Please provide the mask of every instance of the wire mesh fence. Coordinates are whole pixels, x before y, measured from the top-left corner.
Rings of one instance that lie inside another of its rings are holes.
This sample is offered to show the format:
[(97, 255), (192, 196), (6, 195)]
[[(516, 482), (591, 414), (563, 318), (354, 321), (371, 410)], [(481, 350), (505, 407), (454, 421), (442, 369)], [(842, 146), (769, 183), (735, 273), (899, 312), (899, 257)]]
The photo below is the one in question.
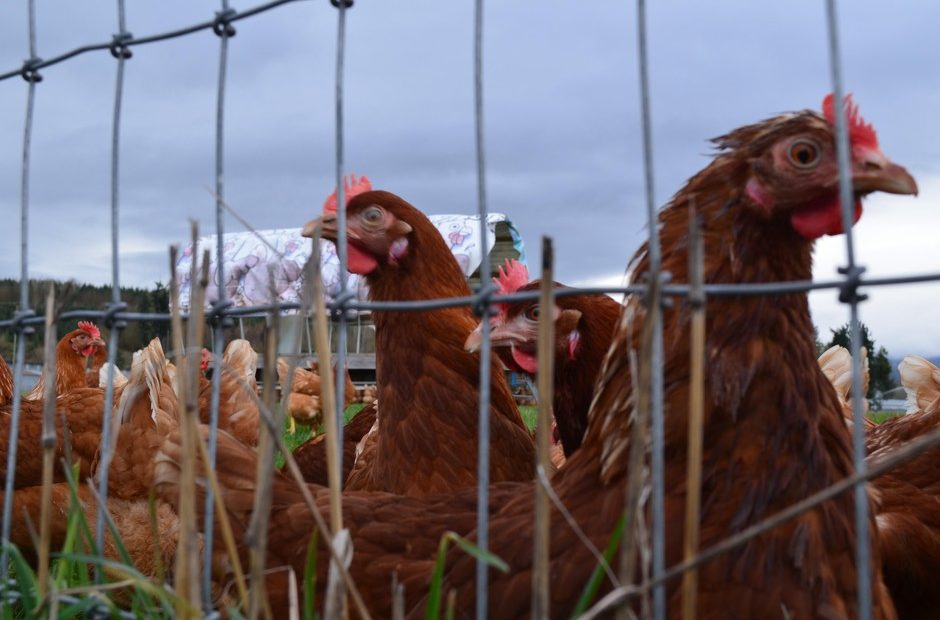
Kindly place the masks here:
[[(665, 530), (663, 304), (674, 298), (696, 297), (695, 284), (671, 282), (662, 270), (656, 195), (654, 188), (654, 157), (645, 0), (637, 0), (637, 51), (646, 209), (650, 234), (647, 244), (649, 271), (645, 285), (561, 289), (551, 292), (556, 299), (574, 295), (615, 293), (664, 302), (648, 304), (646, 317), (652, 326), (648, 391), (650, 437), (650, 572), (644, 580), (614, 588), (587, 615), (594, 618), (612, 607), (652, 593), (651, 616), (660, 619), (676, 613), (666, 607), (666, 583), (851, 488), (854, 494), (859, 618), (871, 618), (872, 609), (869, 507), (865, 482), (940, 444), (940, 431), (927, 434), (895, 453), (874, 463), (866, 461), (862, 390), (852, 389), (854, 418), (852, 441), (855, 474), (762, 521), (674, 566), (666, 566), (666, 542), (672, 534)], [(62, 312), (56, 318), (59, 324), (78, 319), (95, 319), (109, 330), (108, 361), (114, 369), (120, 332), (131, 321), (172, 322), (172, 313), (136, 312), (121, 300), (119, 248), (121, 135), (125, 66), (134, 48), (210, 30), (218, 36), (219, 52), (214, 157), (218, 282), (225, 282), (223, 247), (225, 203), (225, 118), (229, 44), (237, 23), (294, 1), (278, 0), (235, 12), (224, 0), (213, 19), (164, 33), (135, 38), (127, 29), (123, 0), (118, 0), (117, 34), (109, 41), (86, 45), (44, 60), (37, 55), (35, 0), (29, 2), (29, 56), (22, 66), (0, 74), (0, 81), (20, 77), (28, 84), (21, 183), (20, 301), (14, 318), (0, 322), (0, 328), (15, 333), (14, 385), (4, 491), (1, 566), (6, 571), (12, 560), (9, 544), (13, 519), (13, 497), (26, 344), (36, 327), (47, 321), (29, 306), (29, 238), (31, 141), (36, 93), (44, 77), (42, 71), (85, 54), (108, 51), (116, 60), (110, 175), (112, 299), (105, 309)], [(491, 349), (489, 318), (498, 304), (539, 299), (539, 290), (501, 295), (484, 277), (492, 271), (488, 254), (483, 251), (480, 269), (484, 282), (471, 296), (419, 301), (363, 301), (355, 298), (342, 278), (340, 294), (324, 309), (333, 317), (337, 338), (337, 369), (346, 366), (348, 311), (420, 312), (460, 306), (472, 306), (481, 318), (477, 491), (476, 545), (485, 551), (489, 548)], [(933, 273), (884, 278), (867, 278), (855, 257), (849, 135), (844, 114), (835, 114), (846, 266), (837, 280), (702, 285), (700, 299), (796, 294), (834, 288), (848, 309), (852, 342), (859, 342), (858, 304), (864, 299), (860, 288), (940, 281), (940, 274)], [(474, 18), (474, 112), (476, 151), (477, 202), (483, 246), (487, 248), (487, 164), (484, 140), (483, 1), (476, 0)], [(223, 359), (226, 332), (238, 317), (263, 314), (274, 317), (287, 310), (311, 313), (304, 304), (274, 303), (237, 309), (225, 296), (225, 287), (218, 286), (220, 296), (200, 318), (201, 307), (179, 317), (210, 326), (213, 359)], [(102, 420), (94, 534), (96, 556), (103, 558), (108, 525), (109, 467), (113, 454), (112, 423), (116, 377), (113, 371), (107, 375)], [(335, 82), (335, 175), (337, 204), (344, 205), (344, 84), (347, 11), (353, 6), (351, 0), (338, 0)], [(201, 584), (202, 612), (213, 613), (212, 574), (217, 499), (211, 486), (206, 488)], [(836, 102), (844, 96), (835, 0), (825, 1), (832, 88)], [(210, 470), (216, 463), (222, 372), (213, 372), (206, 461)], [(345, 381), (337, 371), (333, 397), (331, 441), (335, 443), (342, 472)], [(488, 617), (491, 564), (478, 558), (475, 583), (476, 618)], [(337, 252), (343, 270), (348, 264), (345, 209), (337, 209)], [(862, 386), (860, 356), (852, 355), (852, 385)], [(10, 581), (2, 591), (7, 604), (23, 595)], [(67, 593), (59, 596), (62, 605), (76, 605), (77, 598)], [(101, 584), (104, 571), (99, 567), (94, 578)]]

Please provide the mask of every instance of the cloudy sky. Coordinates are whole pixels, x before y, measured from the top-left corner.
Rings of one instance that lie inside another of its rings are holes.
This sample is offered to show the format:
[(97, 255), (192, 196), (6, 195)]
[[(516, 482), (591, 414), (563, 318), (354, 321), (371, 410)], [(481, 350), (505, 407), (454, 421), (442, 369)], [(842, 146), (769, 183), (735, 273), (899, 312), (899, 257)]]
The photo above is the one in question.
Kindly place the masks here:
[[(510, 214), (536, 258), (539, 235), (555, 238), (559, 279), (570, 284), (618, 283), (626, 262), (645, 234), (635, 41), (635, 17), (632, 2), (488, 2), (484, 48), (489, 210)], [(432, 214), (476, 211), (473, 103), (473, 2), (368, 2), (360, 0), (348, 14), (346, 96), (347, 166)], [(708, 138), (781, 111), (817, 106), (830, 87), (823, 3), (808, 0), (774, 3), (733, 0), (706, 2), (651, 2), (650, 35), (657, 202), (661, 204), (709, 159)], [(226, 199), (257, 228), (298, 227), (318, 210), (333, 183), (333, 85), (337, 14), (326, 0), (294, 3), (240, 23), (230, 46), (226, 119)], [(883, 150), (919, 178), (920, 198), (873, 196), (855, 230), (859, 259), (873, 276), (940, 271), (940, 41), (940, 4), (927, 0), (905, 2), (889, 9), (882, 2), (855, 0), (841, 3), (841, 29), (847, 86), (878, 130)], [(126, 70), (121, 171), (121, 283), (142, 286), (167, 278), (167, 246), (188, 237), (188, 218), (198, 219), (206, 233), (214, 227), (213, 166), (218, 38), (206, 31), (160, 44), (136, 47)], [(106, 52), (95, 52), (45, 70), (37, 90), (31, 175), (30, 274), (102, 283), (109, 281), (110, 133), (116, 61)], [(861, 316), (892, 355), (940, 353), (940, 330), (935, 326), (940, 284), (872, 290)], [(20, 167), (26, 84), (17, 78), (0, 82), (0, 210), (7, 223), (6, 249), (0, 255), (0, 277), (18, 277)], [(38, 0), (38, 56), (50, 57), (83, 44), (108, 40), (117, 28), (116, 3)], [(128, 30), (140, 37), (212, 18), (217, 3), (165, 0), (158, 3), (127, 2)], [(18, 67), (27, 55), (26, 1), (6, 3), (0, 11), (0, 73)], [(832, 291), (812, 294), (814, 317), (823, 335), (848, 318)], [(830, 278), (844, 258), (842, 238), (828, 238), (817, 245), (816, 278)], [(228, 230), (242, 229), (229, 217)], [(238, 1), (236, 10), (257, 4)]]

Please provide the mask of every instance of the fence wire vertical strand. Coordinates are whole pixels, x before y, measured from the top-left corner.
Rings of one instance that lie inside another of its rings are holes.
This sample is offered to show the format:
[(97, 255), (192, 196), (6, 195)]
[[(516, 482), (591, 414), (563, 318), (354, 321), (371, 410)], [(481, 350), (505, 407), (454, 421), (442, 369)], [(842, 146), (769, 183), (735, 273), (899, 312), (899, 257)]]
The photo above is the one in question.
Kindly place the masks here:
[[(228, 43), (231, 31), (228, 23), (224, 23), (216, 32), (220, 38), (219, 67), (217, 90), (215, 151), (215, 202), (216, 248), (217, 308), (223, 308), (226, 301), (224, 270), (224, 121)], [(209, 468), (216, 467), (218, 422), (221, 394), (222, 361), (224, 350), (224, 317), (217, 316), (213, 333), (213, 370), (211, 383), (208, 449)], [(211, 576), (214, 530), (214, 498), (212, 488), (207, 486), (204, 513), (204, 545), (202, 587), (203, 605), (206, 612), (212, 609)], [(229, 11), (228, 0), (222, 0), (223, 15)], [(192, 255), (196, 257), (196, 247)]]
[[(665, 572), (664, 454), (663, 369), (663, 330), (661, 316), (661, 306), (648, 308), (648, 320), (654, 320), (654, 330), (651, 357), (651, 380), (650, 393), (651, 417), (652, 539), (652, 577), (657, 578)], [(661, 278), (661, 256), (655, 198), (648, 64), (646, 10), (645, 0), (637, 0), (638, 57), (639, 67), (646, 202), (649, 233), (648, 250), (651, 280)], [(657, 585), (653, 591), (653, 615), (656, 620), (663, 620), (666, 614), (665, 585)]]
[[(98, 496), (100, 503), (96, 518), (96, 552), (103, 555), (106, 519), (109, 473), (112, 452), (111, 440), (113, 412), (114, 376), (120, 333), (120, 326), (116, 321), (109, 330), (108, 353), (109, 368), (107, 376), (103, 411), (108, 412), (102, 418), (101, 458), (99, 463)], [(111, 221), (112, 303), (118, 305), (121, 301), (119, 270), (119, 175), (120, 153), (120, 128), (123, 92), (125, 55), (124, 48), (116, 44), (113, 50), (117, 61), (114, 104), (112, 124), (111, 181)], [(123, 0), (117, 0), (119, 39), (127, 33)], [(103, 577), (102, 570), (96, 567), (95, 574), (96, 582), (100, 583)]]
[[(491, 349), (489, 311), (489, 300), (482, 304), (481, 327), (479, 405), (478, 458), (477, 545), (484, 550), (488, 550), (488, 497), (490, 454), (490, 425)], [(487, 241), (487, 211), (483, 97), (483, 0), (475, 0), (474, 39), (474, 91), (478, 208), (481, 236), (480, 291), (488, 286), (491, 272)], [(482, 559), (478, 558), (476, 566), (476, 619), (481, 620), (487, 618), (488, 598), (488, 564)]]
[(338, 11), (336, 68), (335, 81), (335, 136), (337, 227), (337, 254), (339, 259), (340, 289), (338, 297), (342, 302), (338, 309), (338, 331), (337, 354), (334, 378), (335, 382), (337, 430), (335, 438), (339, 462), (338, 467), (342, 477), (343, 465), (344, 409), (345, 393), (345, 371), (347, 348), (347, 320), (345, 304), (347, 297), (347, 256), (346, 203), (345, 188), (343, 180), (344, 154), (344, 127), (343, 104), (344, 71), (347, 0), (339, 0), (336, 5)]
[[(861, 272), (855, 261), (852, 226), (854, 222), (854, 204), (851, 174), (849, 137), (843, 102), (844, 94), (836, 4), (835, 0), (826, 0), (827, 33), (836, 125), (837, 151), (839, 170), (839, 186), (847, 265), (843, 270), (849, 283)], [(858, 315), (859, 298), (853, 283), (840, 297), (850, 308), (850, 338), (852, 370), (853, 444), (853, 459), (856, 472), (864, 472), (866, 468), (865, 432), (864, 415), (861, 404), (862, 376), (860, 354), (860, 329)], [(858, 483), (854, 488), (858, 601), (858, 616), (860, 620), (870, 620), (872, 612), (872, 594), (868, 495), (866, 483)]]
[[(8, 441), (8, 453), (3, 504), (3, 518), (0, 534), (4, 547), (0, 553), (0, 569), (5, 580), (8, 574), (8, 546), (11, 527), (12, 504), (20, 418), (22, 377), (25, 360), (26, 331), (20, 326), (17, 331), (17, 344), (14, 363), (14, 390)], [(19, 312), (23, 314), (29, 313), (28, 276), (28, 236), (29, 182), (31, 139), (35, 98), (36, 75), (28, 74), (27, 106), (24, 127), (21, 186), (21, 268)], [(36, 59), (36, 27), (35, 0), (29, 0), (29, 42), (30, 60)]]
[(9, 440), (3, 509), (2, 534), (3, 548), (0, 552), (0, 567), (4, 583), (9, 578), (8, 549), (11, 526), (13, 487), (17, 454), (17, 440), (22, 396), (21, 391), (25, 353), (26, 337), (20, 337), (17, 342), (14, 364), (14, 390), (10, 425)]

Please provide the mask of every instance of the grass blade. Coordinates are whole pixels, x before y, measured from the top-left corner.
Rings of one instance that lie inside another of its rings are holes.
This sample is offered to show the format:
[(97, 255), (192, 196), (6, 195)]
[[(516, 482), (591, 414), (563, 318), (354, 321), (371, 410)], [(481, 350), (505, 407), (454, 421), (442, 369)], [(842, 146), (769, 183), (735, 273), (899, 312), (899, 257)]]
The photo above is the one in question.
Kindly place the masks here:
[[(572, 614), (573, 619), (584, 613), (594, 601), (601, 584), (605, 576), (605, 572), (599, 563), (593, 571)], [(616, 524), (608, 544), (605, 548), (603, 554), (605, 560), (609, 565), (614, 555), (623, 535), (626, 523), (626, 515), (621, 515)]]
[(484, 550), (452, 531), (448, 531), (441, 538), (430, 585), (428, 597), (428, 603), (425, 615), (426, 620), (436, 620), (440, 617), (441, 597), (448, 545), (452, 542), (463, 551), (476, 559), (484, 562), (490, 566), (505, 573), (509, 571), (508, 564), (490, 551)]

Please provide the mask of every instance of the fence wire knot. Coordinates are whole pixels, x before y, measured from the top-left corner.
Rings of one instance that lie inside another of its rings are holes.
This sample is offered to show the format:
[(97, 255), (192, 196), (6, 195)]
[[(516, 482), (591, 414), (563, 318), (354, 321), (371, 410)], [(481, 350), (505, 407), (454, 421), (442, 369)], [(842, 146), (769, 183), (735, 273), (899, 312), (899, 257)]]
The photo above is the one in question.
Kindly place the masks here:
[(352, 0), (330, 0), (331, 5), (336, 8), (340, 8), (341, 2), (347, 9), (353, 7), (354, 1)]
[(117, 319), (117, 314), (124, 311), (128, 308), (127, 304), (123, 302), (118, 302), (114, 303), (110, 303), (105, 306), (104, 313), (101, 320), (104, 325), (109, 329), (123, 329), (128, 324), (123, 320)]
[(42, 62), (42, 58), (34, 57), (25, 61), (21, 69), (20, 74), (24, 80), (30, 83), (37, 83), (42, 81), (43, 77), (38, 71), (38, 67)]
[(113, 35), (111, 45), (109, 46), (109, 50), (112, 56), (117, 59), (129, 59), (133, 55), (131, 50), (128, 46), (128, 43), (133, 39), (133, 35), (128, 32), (122, 32), (117, 34)]
[(485, 317), (491, 314), (490, 310), (492, 303), (492, 298), (497, 291), (497, 287), (491, 282), (487, 282), (480, 288), (476, 294), (476, 299), (473, 303), (472, 307), (475, 315), (479, 317)]
[(217, 12), (212, 27), (214, 33), (221, 37), (233, 37), (236, 33), (235, 27), (230, 23), (237, 13), (234, 9), (227, 9), (223, 11)]
[[(672, 308), (674, 305), (673, 299), (669, 296), (662, 294), (662, 289), (670, 283), (672, 279), (672, 274), (668, 271), (662, 271), (657, 275), (658, 283), (658, 287), (660, 290), (660, 307), (664, 309)], [(651, 292), (650, 279), (650, 273), (647, 272), (641, 277), (640, 282), (643, 287), (641, 294), (644, 303), (647, 303)], [(691, 295), (687, 300), (692, 303)], [(701, 302), (704, 303), (704, 297)]]
[(838, 268), (838, 273), (846, 276), (845, 280), (839, 287), (839, 302), (847, 304), (858, 303), (867, 300), (869, 296), (858, 293), (858, 287), (862, 284), (861, 277), (867, 268), (862, 266), (855, 265), (851, 266)]
[(28, 309), (16, 311), (14, 314), (11, 326), (12, 326), (13, 330), (22, 335), (32, 335), (36, 330), (25, 321), (36, 316), (36, 314), (34, 310), (27, 308)]
[(233, 319), (226, 314), (227, 310), (234, 305), (233, 301), (228, 299), (213, 302), (210, 307), (205, 316), (209, 324), (213, 326), (231, 327), (234, 323)]
[(329, 304), (327, 308), (331, 317), (336, 318), (345, 315), (349, 309), (346, 304), (356, 298), (355, 292), (347, 289), (337, 294)]

